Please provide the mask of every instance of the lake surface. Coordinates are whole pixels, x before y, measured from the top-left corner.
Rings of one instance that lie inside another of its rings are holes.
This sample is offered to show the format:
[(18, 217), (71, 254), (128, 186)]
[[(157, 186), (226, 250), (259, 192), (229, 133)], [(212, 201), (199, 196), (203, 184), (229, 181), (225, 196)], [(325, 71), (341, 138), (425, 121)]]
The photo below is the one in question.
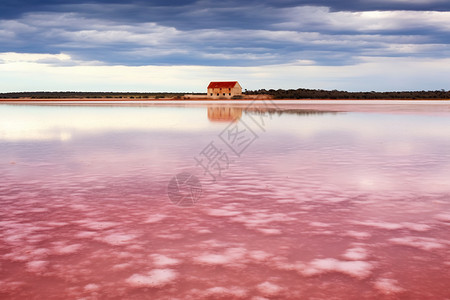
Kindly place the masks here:
[(450, 104), (382, 103), (377, 104), (281, 103), (260, 102), (239, 105), (163, 104), (133, 106), (25, 105), (0, 105), (0, 299), (401, 299), (449, 299), (450, 292)]

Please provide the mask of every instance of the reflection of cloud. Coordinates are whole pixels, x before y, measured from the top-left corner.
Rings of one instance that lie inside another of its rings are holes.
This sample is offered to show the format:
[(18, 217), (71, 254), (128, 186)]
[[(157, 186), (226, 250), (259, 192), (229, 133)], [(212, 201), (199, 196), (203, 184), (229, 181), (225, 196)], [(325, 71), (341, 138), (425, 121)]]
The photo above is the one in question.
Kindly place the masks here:
[[(358, 139), (377, 140), (382, 139), (386, 142), (393, 142), (393, 146), (385, 146), (383, 150), (387, 152), (394, 151), (398, 151), (404, 154), (413, 152), (411, 143), (416, 143), (418, 138), (441, 138), (447, 141), (450, 134), (450, 118), (447, 116), (429, 115), (410, 115), (367, 113), (347, 113), (343, 114), (308, 115), (304, 117), (299, 117), (296, 115), (288, 114), (280, 116), (273, 115), (271, 121), (267, 123), (268, 131), (285, 131), (288, 127), (290, 133), (301, 136), (303, 138), (310, 138), (319, 137), (324, 134), (330, 133), (331, 134), (342, 133), (353, 136)], [(390, 110), (387, 105), (386, 110)]]
[(119, 109), (112, 107), (66, 107), (44, 106), (3, 106), (0, 121), (0, 140), (59, 140), (63, 141), (71, 139), (77, 133), (94, 133), (112, 131), (139, 130), (195, 131), (206, 127), (208, 123), (203, 116), (203, 109), (193, 109), (187, 113), (182, 109), (171, 109), (156, 107), (149, 108), (123, 107)]
[(415, 149), (413, 144), (411, 142), (401, 141), (393, 141), (388, 144), (385, 145), (385, 148), (386, 154), (393, 155), (403, 156), (406, 155), (410, 155), (414, 154), (416, 149)]
[[(272, 115), (272, 119), (267, 120), (266, 132), (260, 138), (260, 148), (256, 150), (271, 158), (271, 164), (255, 160), (264, 172), (278, 174), (299, 174), (298, 182), (303, 181), (302, 176), (314, 178), (319, 182), (326, 182), (336, 186), (367, 192), (404, 190), (426, 192), (443, 192), (449, 190), (449, 163), (445, 150), (450, 146), (450, 118), (445, 115), (424, 115), (419, 113), (409, 115), (370, 113), (344, 113), (340, 114), (307, 115), (303, 116), (292, 114)], [(244, 115), (243, 122), (252, 122)], [(313, 192), (320, 195), (320, 191), (316, 190)]]
[(0, 140), (16, 140), (14, 141), (21, 140), (54, 140), (67, 141), (72, 138), (72, 134), (67, 132), (61, 132), (49, 130), (50, 131), (39, 132), (31, 130), (20, 130), (16, 131), (12, 130), (8, 130), (7, 132), (2, 132), (0, 127)]

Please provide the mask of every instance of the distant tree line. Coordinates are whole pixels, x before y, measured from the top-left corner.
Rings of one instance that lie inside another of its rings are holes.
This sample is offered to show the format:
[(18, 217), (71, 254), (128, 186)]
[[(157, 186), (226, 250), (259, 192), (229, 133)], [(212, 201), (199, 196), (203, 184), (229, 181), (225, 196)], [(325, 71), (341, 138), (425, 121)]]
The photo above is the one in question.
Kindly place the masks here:
[(128, 98), (132, 99), (159, 98), (175, 98), (183, 96), (188, 93), (172, 93), (168, 92), (154, 93), (143, 93), (129, 92), (125, 93), (113, 92), (15, 92), (13, 93), (0, 93), (0, 99), (16, 99), (20, 98), (43, 99), (59, 99), (82, 98)]
[(369, 92), (351, 92), (335, 90), (308, 89), (300, 88), (298, 89), (291, 89), (287, 90), (281, 89), (274, 90), (274, 89), (267, 90), (263, 89), (252, 91), (246, 91), (245, 94), (250, 95), (266, 94), (271, 96), (275, 99), (450, 99), (450, 91), (441, 90), (431, 91), (410, 91), (388, 92), (377, 92), (373, 91)]
[[(450, 91), (441, 90), (431, 91), (410, 91), (388, 92), (351, 92), (334, 90), (308, 89), (301, 88), (297, 89), (290, 89), (286, 90), (282, 89), (262, 89), (251, 91), (245, 91), (244, 95), (267, 95), (271, 96), (275, 99), (450, 99)], [(21, 98), (42, 99), (59, 99), (82, 98), (95, 98), (138, 99), (154, 98), (158, 99), (169, 98), (182, 99), (184, 95), (201, 95), (198, 93), (176, 93), (168, 92), (144, 93), (128, 92), (124, 93), (120, 92), (74, 92), (68, 91), (66, 92), (26, 92), (0, 93), (0, 99), (17, 99)], [(235, 97), (236, 99), (242, 97)]]

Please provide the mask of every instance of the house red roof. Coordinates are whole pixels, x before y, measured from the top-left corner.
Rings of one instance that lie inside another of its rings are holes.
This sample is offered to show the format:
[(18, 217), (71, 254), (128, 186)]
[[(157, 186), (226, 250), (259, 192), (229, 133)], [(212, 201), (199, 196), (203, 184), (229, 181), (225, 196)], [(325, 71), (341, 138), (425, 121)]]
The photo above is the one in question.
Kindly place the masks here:
[(208, 84), (208, 89), (221, 88), (234, 88), (238, 82), (236, 81), (231, 81), (229, 82), (210, 82), (209, 86)]

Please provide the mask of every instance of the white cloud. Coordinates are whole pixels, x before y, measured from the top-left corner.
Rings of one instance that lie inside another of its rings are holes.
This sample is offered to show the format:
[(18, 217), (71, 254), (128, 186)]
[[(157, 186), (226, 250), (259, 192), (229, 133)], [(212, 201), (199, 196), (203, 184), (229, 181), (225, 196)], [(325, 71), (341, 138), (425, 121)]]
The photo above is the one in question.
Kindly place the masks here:
[(204, 92), (206, 84), (212, 80), (239, 80), (245, 89), (274, 88), (297, 88), (301, 87), (331, 89), (358, 90), (432, 90), (448, 87), (450, 59), (365, 57), (357, 57), (359, 64), (347, 66), (323, 66), (305, 63), (285, 64), (249, 67), (173, 66), (117, 66), (93, 65), (87, 62), (73, 60), (65, 53), (55, 55), (40, 54), (0, 53), (0, 74), (0, 92), (29, 91), (162, 91)]
[(94, 26), (95, 29), (84, 29), (76, 31), (72, 31), (68, 29), (62, 29), (56, 32), (58, 36), (72, 42), (83, 43), (88, 43), (91, 45), (101, 45), (117, 43), (133, 43), (132, 46), (141, 45), (154, 45), (154, 46), (167, 43), (181, 34), (179, 31), (174, 28), (161, 26), (154, 23), (145, 23), (134, 26), (110, 25), (104, 24), (100, 26)]
[(71, 56), (63, 53), (57, 54), (50, 54), (28, 53), (23, 53), (7, 52), (5, 53), (0, 53), (0, 61), (6, 64), (26, 63), (35, 62), (40, 62), (48, 60), (55, 61), (67, 61), (71, 60)]
[(25, 32), (27, 33), (35, 31), (34, 27), (24, 23), (24, 22), (16, 20), (0, 20), (0, 24), (1, 32), (8, 35), (9, 36), (14, 36), (19, 33), (23, 33)]
[[(418, 29), (439, 32), (450, 30), (450, 12), (394, 11), (332, 12), (328, 7), (306, 6), (287, 9), (276, 9), (272, 14), (277, 17), (270, 21), (283, 20), (288, 21), (256, 29), (250, 29), (242, 27), (184, 29), (152, 22), (125, 22), (112, 19), (99, 19), (86, 13), (30, 13), (15, 21), (1, 21), (0, 40), (9, 44), (22, 43), (26, 40), (30, 47), (39, 48), (61, 49), (80, 60), (98, 60), (105, 64), (125, 64), (130, 63), (144, 65), (148, 62), (170, 64), (175, 60), (175, 64), (238, 65), (256, 65), (288, 63), (301, 60), (324, 65), (343, 64), (353, 64), (358, 56), (403, 56), (412, 55), (426, 57), (447, 57), (450, 50), (448, 44), (433, 38), (433, 34), (408, 34), (410, 30)], [(390, 34), (379, 34), (388, 30)], [(404, 30), (404, 35), (396, 32)]]
[(301, 6), (293, 8), (285, 9), (284, 13), (288, 21), (276, 25), (276, 28), (295, 29), (307, 28), (307, 31), (324, 30), (334, 32), (339, 31), (362, 32), (396, 30), (406, 30), (430, 28), (446, 31), (450, 31), (450, 12), (442, 11), (366, 11), (358, 12), (342, 11), (332, 12), (328, 7), (310, 6)]
[(363, 2), (370, 3), (397, 3), (416, 4), (430, 4), (441, 3), (445, 3), (448, 1), (446, 0), (363, 0)]

